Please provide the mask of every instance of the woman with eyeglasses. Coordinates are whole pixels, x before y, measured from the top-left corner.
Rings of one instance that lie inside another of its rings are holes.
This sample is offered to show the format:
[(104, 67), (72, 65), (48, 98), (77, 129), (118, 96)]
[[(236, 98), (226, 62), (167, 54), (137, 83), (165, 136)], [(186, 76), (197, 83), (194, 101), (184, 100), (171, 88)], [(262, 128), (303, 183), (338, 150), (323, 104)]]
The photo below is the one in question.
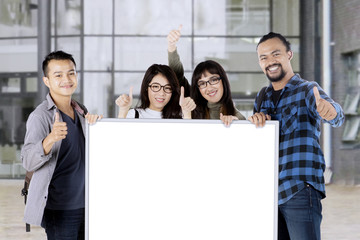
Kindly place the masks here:
[(190, 96), (196, 102), (196, 107), (192, 114), (192, 119), (221, 119), (227, 127), (234, 120), (245, 120), (245, 117), (236, 109), (232, 100), (230, 86), (226, 73), (220, 64), (212, 60), (208, 60), (198, 64), (193, 72)]
[(154, 64), (148, 68), (143, 79), (140, 92), (140, 104), (134, 109), (130, 109), (133, 98), (132, 93), (133, 89), (130, 87), (129, 95), (123, 94), (117, 98), (116, 103), (119, 107), (119, 111), (118, 118), (168, 118), (166, 119), (177, 118), (191, 119), (191, 111), (195, 109), (196, 105), (190, 97), (184, 98), (184, 89), (180, 87), (176, 76), (173, 70), (169, 66), (157, 64)]
[(221, 119), (227, 127), (234, 119), (245, 120), (245, 118), (234, 106), (231, 96), (230, 85), (225, 72), (221, 65), (214, 61), (206, 61), (199, 64), (194, 70), (191, 87), (184, 75), (184, 69), (177, 50), (177, 42), (180, 40), (182, 25), (180, 25), (178, 29), (173, 30), (167, 35), (168, 47), (168, 59), (169, 65), (175, 72), (179, 80), (181, 85), (185, 87), (185, 96), (189, 91), (191, 97), (195, 102), (197, 106), (195, 110), (192, 113), (192, 118), (197, 119)]

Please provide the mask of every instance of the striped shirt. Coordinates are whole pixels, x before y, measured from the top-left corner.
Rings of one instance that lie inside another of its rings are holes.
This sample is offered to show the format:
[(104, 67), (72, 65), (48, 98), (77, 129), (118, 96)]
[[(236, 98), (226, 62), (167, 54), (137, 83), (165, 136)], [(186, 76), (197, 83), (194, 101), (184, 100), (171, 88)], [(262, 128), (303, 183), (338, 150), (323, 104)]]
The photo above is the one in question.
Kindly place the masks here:
[[(323, 173), (325, 169), (325, 163), (323, 153), (320, 147), (320, 133), (321, 121), (327, 122), (333, 127), (338, 127), (342, 125), (344, 121), (344, 113), (340, 105), (329, 98), (320, 86), (315, 82), (306, 81), (296, 73), (282, 90), (279, 99), (276, 104), (272, 100), (272, 94), (274, 90), (271, 84), (267, 87), (260, 111), (270, 115), (272, 120), (278, 120), (280, 128), (279, 139), (279, 186), (278, 205), (282, 204), (286, 202), (294, 196), (298, 192), (305, 187), (305, 184), (310, 184), (325, 197), (325, 186)], [(326, 100), (332, 104), (336, 110), (337, 115), (333, 120), (329, 121), (323, 120), (318, 113), (316, 109), (316, 102), (313, 89), (316, 85), (322, 98)], [(259, 109), (255, 100), (255, 109)]]

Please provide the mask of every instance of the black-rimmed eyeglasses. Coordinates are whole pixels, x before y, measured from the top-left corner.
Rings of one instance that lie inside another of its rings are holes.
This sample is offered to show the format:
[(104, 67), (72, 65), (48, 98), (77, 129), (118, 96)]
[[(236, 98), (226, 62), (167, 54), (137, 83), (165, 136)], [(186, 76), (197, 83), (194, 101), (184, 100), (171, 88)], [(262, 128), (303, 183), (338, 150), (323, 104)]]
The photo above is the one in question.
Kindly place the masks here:
[(154, 92), (159, 92), (161, 89), (162, 87), (164, 91), (166, 93), (172, 93), (172, 88), (170, 84), (167, 84), (163, 86), (158, 83), (153, 83), (149, 85), (150, 89)]
[(213, 77), (211, 78), (207, 81), (199, 80), (197, 83), (198, 88), (202, 89), (206, 88), (208, 83), (211, 85), (215, 85), (219, 83), (221, 79), (220, 77)]

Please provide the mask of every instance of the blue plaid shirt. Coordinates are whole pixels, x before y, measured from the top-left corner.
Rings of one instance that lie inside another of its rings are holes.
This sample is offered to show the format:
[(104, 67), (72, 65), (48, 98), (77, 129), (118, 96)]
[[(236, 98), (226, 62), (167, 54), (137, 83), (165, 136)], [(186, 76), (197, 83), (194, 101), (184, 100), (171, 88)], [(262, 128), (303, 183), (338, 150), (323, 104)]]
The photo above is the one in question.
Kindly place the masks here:
[[(279, 186), (278, 205), (282, 204), (286, 202), (294, 196), (298, 192), (305, 187), (305, 184), (309, 184), (322, 193), (325, 198), (325, 186), (323, 173), (325, 169), (325, 163), (323, 153), (320, 147), (320, 143), (319, 139), (320, 135), (321, 118), (316, 109), (316, 102), (313, 91), (313, 87), (317, 87), (322, 98), (325, 99), (335, 107), (337, 115), (333, 120), (323, 122), (327, 122), (334, 127), (338, 127), (342, 125), (344, 121), (344, 114), (340, 105), (327, 96), (321, 87), (315, 82), (305, 81), (296, 73), (282, 90), (276, 106), (272, 100), (272, 96), (273, 88), (271, 83), (266, 90), (260, 111), (270, 115), (272, 120), (278, 120), (280, 128), (279, 139)], [(254, 108), (259, 109), (255, 100)]]

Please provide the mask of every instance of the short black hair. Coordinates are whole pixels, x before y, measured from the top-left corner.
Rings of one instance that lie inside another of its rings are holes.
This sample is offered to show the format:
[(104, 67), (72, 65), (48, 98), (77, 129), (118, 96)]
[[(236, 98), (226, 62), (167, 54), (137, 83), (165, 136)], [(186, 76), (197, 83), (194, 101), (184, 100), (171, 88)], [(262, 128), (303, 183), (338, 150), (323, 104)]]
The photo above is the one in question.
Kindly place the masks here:
[(71, 60), (74, 64), (75, 68), (76, 66), (76, 64), (74, 59), (72, 56), (72, 55), (62, 51), (54, 51), (52, 52), (46, 56), (42, 64), (42, 69), (45, 77), (46, 76), (48, 75), (48, 65), (51, 60)]
[(258, 49), (258, 47), (262, 42), (266, 42), (265, 41), (273, 38), (277, 38), (281, 40), (285, 46), (286, 47), (286, 51), (291, 51), (291, 45), (289, 41), (282, 35), (278, 33), (270, 32), (269, 33), (263, 36), (258, 43), (256, 49)]

